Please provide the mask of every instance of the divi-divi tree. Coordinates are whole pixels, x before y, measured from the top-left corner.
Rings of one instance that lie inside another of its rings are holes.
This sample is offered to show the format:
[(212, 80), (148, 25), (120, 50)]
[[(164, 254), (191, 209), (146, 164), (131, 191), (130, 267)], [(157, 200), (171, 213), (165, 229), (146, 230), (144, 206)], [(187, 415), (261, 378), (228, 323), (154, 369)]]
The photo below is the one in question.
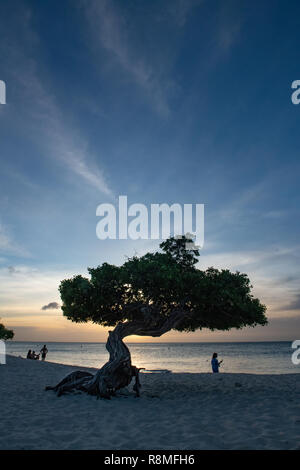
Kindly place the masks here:
[(109, 360), (94, 375), (83, 371), (73, 372), (54, 387), (46, 387), (56, 391), (58, 395), (74, 390), (80, 390), (99, 397), (110, 398), (119, 389), (126, 386), (135, 378), (134, 389), (138, 396), (140, 384), (138, 375), (139, 369), (132, 365), (130, 352), (123, 340), (131, 335), (159, 337), (173, 329), (182, 332), (190, 332), (203, 329), (218, 330), (240, 329), (247, 326), (265, 325), (267, 321), (265, 314), (266, 308), (251, 293), (252, 286), (247, 275), (225, 269), (220, 270), (212, 268), (201, 270), (196, 267), (199, 253), (186, 237), (178, 238), (174, 237), (161, 243), (159, 251), (128, 259), (123, 265), (117, 266), (105, 263), (95, 268), (88, 268), (89, 278), (78, 275), (62, 281), (59, 288), (61, 296), (63, 315), (73, 322), (92, 322), (113, 329), (109, 332), (106, 347), (109, 353)]

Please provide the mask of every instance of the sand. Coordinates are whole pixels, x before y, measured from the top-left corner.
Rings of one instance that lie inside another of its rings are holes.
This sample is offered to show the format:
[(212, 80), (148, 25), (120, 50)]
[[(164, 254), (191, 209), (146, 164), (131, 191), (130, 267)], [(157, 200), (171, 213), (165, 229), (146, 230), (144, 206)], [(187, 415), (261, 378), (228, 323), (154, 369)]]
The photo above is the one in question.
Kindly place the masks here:
[(300, 374), (268, 375), (242, 374), (228, 374), (154, 373), (141, 375), (142, 389), (142, 398), (135, 398), (131, 386), (119, 392), (117, 397), (110, 400), (98, 400), (94, 397), (79, 393), (66, 395), (58, 398), (53, 391), (44, 392), (45, 385), (54, 385), (68, 373), (79, 368), (60, 364), (28, 360), (8, 355), (6, 365), (0, 365), (0, 398), (1, 408), (0, 431), (0, 449), (130, 449), (168, 449), (300, 449)]

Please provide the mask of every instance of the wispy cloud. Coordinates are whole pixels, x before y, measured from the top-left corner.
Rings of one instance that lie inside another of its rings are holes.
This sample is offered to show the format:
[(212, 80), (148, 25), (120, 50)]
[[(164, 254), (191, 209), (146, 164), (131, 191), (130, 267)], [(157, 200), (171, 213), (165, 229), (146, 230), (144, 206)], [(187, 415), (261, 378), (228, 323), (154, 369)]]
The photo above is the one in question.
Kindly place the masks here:
[[(282, 316), (282, 311), (297, 310), (299, 307), (299, 298), (295, 296), (295, 287), (299, 282), (299, 278), (298, 269), (299, 259), (296, 255), (299, 251), (299, 246), (293, 246), (283, 247), (272, 246), (259, 250), (242, 250), (205, 254), (205, 249), (197, 265), (199, 269), (205, 269), (212, 266), (219, 269), (228, 269), (232, 271), (238, 271), (247, 273), (254, 288), (254, 295), (260, 298), (262, 302), (266, 304), (268, 309), (268, 315), (275, 316)], [(295, 299), (290, 302), (289, 299)]]
[(17, 36), (10, 31), (8, 18), (6, 27), (1, 35), (6, 40), (1, 42), (6, 45), (3, 51), (0, 43), (2, 63), (11, 81), (16, 88), (15, 93), (19, 96), (23, 109), (26, 109), (26, 117), (18, 108), (18, 114), (14, 114), (15, 107), (7, 108), (7, 115), (14, 121), (14, 125), (23, 118), (22, 125), (22, 130), (27, 129), (31, 132), (27, 132), (47, 156), (65, 166), (69, 171), (78, 176), (85, 182), (108, 196), (112, 197), (113, 193), (100, 167), (95, 163), (98, 157), (89, 153), (88, 142), (84, 135), (81, 135), (79, 129), (73, 129), (68, 125), (66, 117), (58, 105), (54, 93), (47, 89), (45, 80), (41, 77), (36, 57), (36, 52), (39, 41), (31, 26), (31, 11), (20, 6), (20, 13), (13, 16), (14, 30), (18, 21), (17, 15), (22, 17), (19, 27)]
[[(158, 69), (145, 54), (143, 54), (137, 49), (136, 45), (129, 35), (129, 29), (120, 7), (118, 8), (116, 3), (106, 0), (97, 1), (95, 0), (87, 0), (83, 2), (86, 17), (92, 37), (92, 45), (96, 48), (102, 48), (111, 54), (111, 56), (117, 66), (121, 68), (146, 94), (152, 105), (161, 116), (166, 117), (170, 114), (170, 108), (168, 102), (168, 92), (174, 85), (173, 79), (165, 73), (162, 66), (159, 71)], [(182, 25), (185, 21), (186, 16), (192, 2), (187, 1), (185, 6), (178, 7), (176, 14), (177, 21)]]
[(68, 168), (77, 175), (81, 177), (85, 182), (108, 196), (113, 197), (113, 191), (109, 186), (101, 169), (94, 163), (89, 162), (91, 155), (88, 155), (87, 144), (79, 135), (71, 132), (67, 129), (66, 125), (62, 126), (62, 118), (58, 115), (60, 114), (57, 109), (51, 116), (50, 111), (47, 115), (52, 117), (52, 128), (49, 124), (45, 132), (49, 135), (48, 148), (51, 152), (51, 154), (60, 160)]
[(217, 13), (217, 24), (215, 32), (215, 37), (216, 45), (221, 54), (225, 54), (229, 52), (232, 48), (238, 41), (244, 20), (242, 14), (241, 9), (237, 7), (235, 2), (228, 1), (226, 2), (222, 2), (220, 8)]
[(41, 307), (41, 310), (45, 310), (58, 309), (60, 308), (60, 305), (56, 302), (51, 302)]
[(218, 44), (219, 48), (225, 52), (228, 52), (238, 40), (239, 34), (242, 26), (241, 22), (232, 23), (226, 23), (228, 24), (222, 22), (219, 29), (218, 34)]
[[(281, 309), (281, 310), (292, 311), (300, 311), (300, 293), (296, 293), (298, 294), (295, 294), (294, 299), (288, 304), (282, 306)], [(299, 283), (299, 280), (298, 281)]]
[(167, 9), (166, 9), (168, 16), (172, 18), (175, 22), (178, 27), (183, 28), (186, 24), (188, 18), (193, 8), (200, 5), (205, 0), (174, 0), (170, 2)]
[(58, 287), (62, 279), (71, 277), (73, 273), (61, 270), (39, 269), (34, 267), (23, 265), (13, 266), (13, 270), (6, 267), (0, 267), (0, 282), (1, 290), (0, 294), (1, 314), (11, 311), (18, 312), (16, 311), (29, 313), (40, 312), (42, 305), (49, 305), (49, 298), (55, 299), (52, 303), (56, 302), (58, 305), (59, 299)]
[(24, 248), (17, 243), (9, 232), (9, 230), (0, 221), (0, 253), (2, 253), (6, 255), (10, 255), (24, 257), (26, 258), (30, 256), (30, 253)]
[(235, 220), (241, 215), (245, 215), (245, 209), (250, 206), (253, 206), (254, 203), (266, 193), (266, 189), (267, 183), (266, 179), (265, 179), (247, 188), (237, 195), (234, 195), (234, 198), (230, 202), (230, 204), (223, 204), (222, 208), (219, 212), (218, 217), (223, 220)]
[(281, 219), (287, 216), (287, 211), (273, 210), (266, 212), (264, 215), (265, 218), (270, 219)]

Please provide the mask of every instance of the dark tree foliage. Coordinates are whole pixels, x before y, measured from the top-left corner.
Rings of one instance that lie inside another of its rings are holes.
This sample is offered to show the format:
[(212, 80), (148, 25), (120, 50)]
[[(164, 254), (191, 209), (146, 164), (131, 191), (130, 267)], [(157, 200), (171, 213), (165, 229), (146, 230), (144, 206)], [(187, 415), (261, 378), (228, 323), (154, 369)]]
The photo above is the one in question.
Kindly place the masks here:
[(114, 326), (120, 322), (143, 319), (143, 307), (150, 307), (155, 314), (158, 321), (167, 318), (176, 308), (183, 311), (182, 320), (174, 328), (180, 331), (193, 331), (204, 328), (221, 330), (266, 324), (265, 307), (251, 293), (251, 286), (248, 276), (239, 272), (233, 273), (226, 269), (219, 270), (212, 268), (202, 271), (196, 268), (199, 252), (195, 249), (186, 249), (187, 237), (169, 239), (160, 244), (161, 252), (148, 253), (140, 257), (133, 257), (119, 267), (105, 263), (95, 268), (87, 268), (91, 278), (78, 276), (62, 281), (59, 289), (63, 303), (62, 309), (65, 316), (75, 322), (92, 322), (105, 326)]
[(14, 332), (12, 330), (6, 329), (4, 325), (0, 323), (0, 340), (8, 340), (13, 338), (14, 336)]

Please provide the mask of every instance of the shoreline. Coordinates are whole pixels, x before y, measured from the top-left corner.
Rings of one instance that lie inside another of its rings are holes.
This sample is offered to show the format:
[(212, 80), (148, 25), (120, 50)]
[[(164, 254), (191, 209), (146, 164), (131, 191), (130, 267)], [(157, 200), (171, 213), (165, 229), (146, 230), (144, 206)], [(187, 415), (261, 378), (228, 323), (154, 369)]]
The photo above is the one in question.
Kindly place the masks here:
[[(300, 373), (300, 367), (293, 363), (292, 358), (293, 350), (288, 342), (264, 343), (238, 343), (211, 345), (200, 343), (170, 343), (162, 344), (154, 343), (128, 344), (133, 364), (148, 369), (168, 369), (174, 373), (187, 372), (194, 373), (211, 372), (211, 358), (214, 351), (218, 351), (219, 357), (223, 361), (220, 372), (225, 373), (278, 374), (287, 374)], [(98, 368), (107, 362), (109, 356), (104, 343), (89, 344), (77, 343), (47, 343), (49, 351), (47, 361), (68, 365), (75, 365), (82, 367)], [(33, 349), (38, 352), (45, 343), (36, 344), (15, 342), (6, 344), (6, 354), (25, 357), (29, 349)]]
[[(284, 373), (274, 373), (252, 372), (225, 372), (220, 369), (219, 376), (255, 376), (277, 377), (282, 376), (294, 376), (298, 374), (300, 375), (300, 372), (296, 372), (292, 373), (288, 372)], [(38, 363), (45, 363), (54, 365), (61, 366), (68, 368), (74, 368), (77, 370), (86, 370), (93, 373), (99, 369), (95, 367), (56, 362), (47, 360), (43, 361), (40, 359), (38, 360), (28, 360), (28, 361)], [(183, 375), (187, 374), (190, 375), (201, 376), (212, 375), (212, 372), (179, 372), (173, 371), (169, 369), (156, 369), (154, 370), (146, 369), (146, 372), (141, 369), (140, 374), (144, 375), (154, 373), (168, 373), (178, 375)], [(27, 360), (25, 356), (24, 357), (20, 355), (6, 354), (6, 357), (16, 358), (18, 359)], [(99, 366), (101, 368), (104, 363)]]
[(131, 385), (117, 392), (117, 396), (109, 400), (98, 400), (83, 393), (64, 395), (58, 398), (53, 391), (44, 392), (45, 385), (54, 385), (70, 372), (78, 368), (94, 372), (94, 368), (30, 360), (24, 358), (8, 355), (6, 365), (0, 365), (0, 395), (2, 414), (0, 425), (0, 449), (108, 449), (119, 450), (152, 449), (175, 450), (204, 449), (300, 449), (300, 374), (198, 373), (141, 373), (141, 398), (135, 398)]

